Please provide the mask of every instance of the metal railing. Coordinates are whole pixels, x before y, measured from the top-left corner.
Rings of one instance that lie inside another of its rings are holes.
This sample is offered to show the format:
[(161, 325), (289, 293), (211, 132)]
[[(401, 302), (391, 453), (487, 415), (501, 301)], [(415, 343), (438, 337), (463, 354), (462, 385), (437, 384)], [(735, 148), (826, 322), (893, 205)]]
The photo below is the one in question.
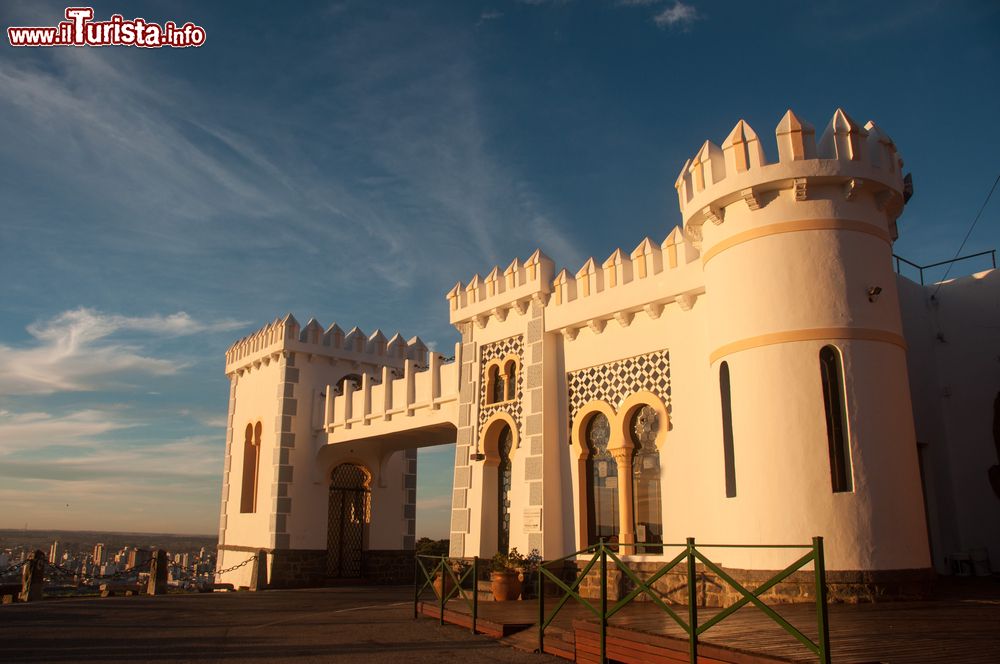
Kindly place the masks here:
[[(471, 630), (474, 635), (477, 629), (479, 582), (479, 572), (481, 568), (482, 559), (478, 557), (468, 558), (452, 558), (445, 556), (416, 555), (415, 561), (414, 606), (414, 619), (418, 618), (418, 607), (420, 595), (429, 587), (433, 587), (435, 578), (441, 579), (441, 589), (435, 591), (438, 597), (440, 624), (444, 625), (444, 613), (446, 602), (457, 596), (467, 603), (471, 614)], [(471, 597), (469, 597), (464, 586), (470, 579), (471, 575)], [(432, 564), (429, 569), (425, 561)]]
[[(690, 662), (697, 663), (699, 637), (747, 604), (752, 604), (817, 656), (822, 664), (830, 664), (830, 652), (823, 538), (814, 536), (812, 545), (696, 545), (694, 538), (688, 538), (685, 544), (656, 544), (666, 548), (681, 547), (682, 551), (643, 582), (616, 553), (617, 545), (600, 543), (560, 559), (543, 563), (537, 576), (539, 652), (544, 652), (544, 632), (571, 597), (591, 612), (600, 623), (600, 655), (602, 663), (607, 661), (607, 636), (608, 620), (642, 594), (674, 620), (688, 637)], [(746, 588), (705, 555), (699, 548), (747, 548), (810, 549), (805, 554), (752, 591)], [(761, 601), (760, 596), (812, 561), (814, 564), (815, 602), (818, 636), (815, 642)], [(743, 597), (702, 624), (698, 622), (697, 574), (696, 565), (699, 561)], [(654, 591), (654, 584), (682, 563), (686, 563), (687, 589), (687, 617), (686, 621)], [(610, 606), (607, 590), (608, 558), (636, 586), (627, 595)], [(546, 567), (584, 555), (592, 556), (573, 582), (567, 584)], [(599, 567), (600, 591), (599, 609), (579, 594), (580, 585), (595, 566)], [(544, 584), (546, 577), (564, 591), (551, 613), (546, 613)]]
[(900, 264), (904, 263), (918, 270), (919, 272), (921, 285), (924, 285), (924, 270), (942, 266), (969, 259), (989, 255), (991, 256), (992, 268), (996, 269), (996, 249), (985, 251), (927, 265), (919, 265), (897, 255), (893, 254), (896, 264), (896, 270), (897, 274), (901, 274), (901, 268)]

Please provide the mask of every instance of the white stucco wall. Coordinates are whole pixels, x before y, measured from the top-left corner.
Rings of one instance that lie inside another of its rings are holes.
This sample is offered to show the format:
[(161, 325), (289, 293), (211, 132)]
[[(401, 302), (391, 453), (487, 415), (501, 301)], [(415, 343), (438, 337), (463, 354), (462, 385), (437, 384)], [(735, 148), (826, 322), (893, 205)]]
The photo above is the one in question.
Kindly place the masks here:
[(992, 270), (924, 287), (905, 279), (899, 278), (904, 324), (910, 347), (908, 358), (914, 397), (913, 406), (917, 438), (924, 448), (924, 466), (931, 531), (933, 535), (935, 568), (945, 573), (950, 569), (949, 556), (966, 555), (985, 548), (994, 570), (1000, 567), (1000, 498), (991, 490), (987, 469), (999, 462), (993, 438), (993, 404), (1000, 389), (1000, 273)]

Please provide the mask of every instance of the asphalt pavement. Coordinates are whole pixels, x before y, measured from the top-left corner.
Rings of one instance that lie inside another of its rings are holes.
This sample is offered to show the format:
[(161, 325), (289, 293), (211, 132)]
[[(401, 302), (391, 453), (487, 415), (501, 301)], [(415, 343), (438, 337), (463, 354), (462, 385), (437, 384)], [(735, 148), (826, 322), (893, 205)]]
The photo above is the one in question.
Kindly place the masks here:
[(562, 662), (557, 658), (514, 650), (489, 638), (423, 617), (413, 620), (412, 587), (365, 587), (227, 593), (46, 600), (36, 603), (0, 606), (0, 662), (226, 662), (231, 661), (276, 662), (383, 662), (402, 663), (483, 662), (539, 663)]

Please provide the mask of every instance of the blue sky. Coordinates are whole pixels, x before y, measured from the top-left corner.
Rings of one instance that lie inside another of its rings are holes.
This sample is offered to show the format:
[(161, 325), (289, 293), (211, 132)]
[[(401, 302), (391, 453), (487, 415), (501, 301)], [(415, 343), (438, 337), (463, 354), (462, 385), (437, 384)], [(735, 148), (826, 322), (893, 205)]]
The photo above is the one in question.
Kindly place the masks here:
[[(861, 123), (872, 118), (895, 139), (917, 190), (901, 220), (896, 253), (921, 264), (951, 258), (1000, 169), (1000, 85), (1000, 7), (990, 2), (735, 3), (667, 0), (467, 1), (457, 2), (339, 2), (281, 5), (270, 3), (96, 3), (95, 15), (197, 23), (208, 31), (205, 46), (191, 49), (80, 48), (22, 49), (0, 46), (0, 496), (0, 527), (112, 529), (212, 533), (217, 527), (227, 388), (222, 355), (232, 341), (280, 314), (420, 336), (446, 350), (455, 340), (443, 296), (454, 283), (542, 247), (558, 264), (576, 269), (591, 254), (604, 258), (617, 247), (633, 248), (646, 235), (662, 239), (679, 220), (673, 183), (682, 164), (707, 138), (720, 142), (741, 117), (757, 130), (773, 160), (772, 130), (787, 107), (822, 129), (839, 105)], [(452, 448), (420, 452), (418, 535), (445, 536)], [(5, 2), (0, 8), (2, 26), (57, 24), (65, 4)], [(964, 253), (1000, 246), (1000, 203), (992, 201)]]

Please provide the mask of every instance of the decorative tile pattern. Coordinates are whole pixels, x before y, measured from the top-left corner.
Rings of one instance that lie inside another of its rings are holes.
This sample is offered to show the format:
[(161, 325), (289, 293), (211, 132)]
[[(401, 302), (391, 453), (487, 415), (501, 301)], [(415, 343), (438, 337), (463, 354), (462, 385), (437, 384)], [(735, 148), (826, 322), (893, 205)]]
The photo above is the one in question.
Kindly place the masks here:
[[(480, 393), (478, 422), (480, 427), (494, 414), (498, 412), (505, 412), (511, 416), (517, 425), (520, 437), (522, 428), (521, 424), (522, 414), (524, 376), (523, 335), (519, 335), (482, 346), (480, 356)], [(503, 357), (512, 354), (519, 358), (521, 368), (518, 372), (515, 399), (496, 404), (487, 404), (487, 398), (486, 391), (487, 387), (486, 364), (494, 359)]]
[(571, 430), (575, 415), (586, 404), (594, 400), (603, 400), (616, 408), (630, 395), (641, 390), (647, 390), (659, 396), (667, 407), (667, 411), (671, 413), (671, 399), (669, 350), (662, 350), (657, 352), (633, 357), (606, 364), (567, 373), (569, 416), (569, 424)]

